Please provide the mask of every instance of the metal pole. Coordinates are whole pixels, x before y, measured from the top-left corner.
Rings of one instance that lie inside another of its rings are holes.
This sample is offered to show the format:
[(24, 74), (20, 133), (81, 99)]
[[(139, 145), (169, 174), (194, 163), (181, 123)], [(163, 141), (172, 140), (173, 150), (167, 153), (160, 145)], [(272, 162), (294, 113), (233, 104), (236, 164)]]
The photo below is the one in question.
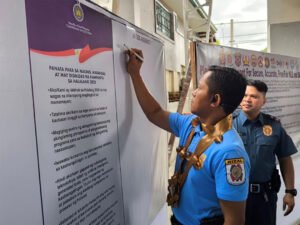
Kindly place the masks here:
[(188, 0), (182, 0), (183, 12), (183, 16), (184, 32), (184, 46), (185, 62), (185, 70), (187, 70), (188, 66), (188, 56), (189, 58), (188, 50), (189, 44), (188, 29), (189, 29), (188, 25), (188, 21), (187, 17), (188, 15), (186, 1)]
[(233, 19), (231, 19), (230, 22), (230, 46), (233, 47), (234, 41), (234, 26)]
[(212, 1), (214, 0), (207, 0), (207, 2), (209, 6), (209, 10), (207, 22), (208, 28), (207, 27), (206, 38), (206, 43), (209, 43), (210, 33), (211, 18), (212, 8)]

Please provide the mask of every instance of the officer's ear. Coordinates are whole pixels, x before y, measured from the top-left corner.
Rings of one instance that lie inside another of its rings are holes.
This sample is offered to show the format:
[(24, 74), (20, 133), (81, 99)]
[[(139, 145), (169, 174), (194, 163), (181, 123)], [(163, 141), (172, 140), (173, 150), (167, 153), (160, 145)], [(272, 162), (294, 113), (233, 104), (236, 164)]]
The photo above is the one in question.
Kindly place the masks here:
[(211, 104), (212, 103), (215, 102), (216, 99), (214, 95), (212, 95), (210, 99)]
[(215, 107), (220, 105), (221, 103), (221, 98), (220, 94), (215, 94), (211, 96), (210, 101), (212, 106)]
[(267, 102), (266, 95), (263, 95), (263, 105)]

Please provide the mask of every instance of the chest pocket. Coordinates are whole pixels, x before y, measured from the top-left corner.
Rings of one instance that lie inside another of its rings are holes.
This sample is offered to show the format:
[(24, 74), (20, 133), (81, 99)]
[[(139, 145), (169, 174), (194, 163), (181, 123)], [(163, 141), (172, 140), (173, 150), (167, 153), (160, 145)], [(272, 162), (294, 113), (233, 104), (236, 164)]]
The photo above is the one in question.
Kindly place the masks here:
[(269, 136), (261, 136), (257, 138), (256, 142), (258, 153), (257, 151), (258, 157), (262, 160), (269, 161), (273, 161), (274, 159), (275, 154), (275, 150), (278, 141), (276, 137), (272, 136), (268, 137)]
[(277, 141), (277, 138), (274, 136), (259, 136), (258, 138), (257, 136), (256, 144), (259, 146), (265, 146), (272, 147), (270, 146), (276, 147), (278, 139)]

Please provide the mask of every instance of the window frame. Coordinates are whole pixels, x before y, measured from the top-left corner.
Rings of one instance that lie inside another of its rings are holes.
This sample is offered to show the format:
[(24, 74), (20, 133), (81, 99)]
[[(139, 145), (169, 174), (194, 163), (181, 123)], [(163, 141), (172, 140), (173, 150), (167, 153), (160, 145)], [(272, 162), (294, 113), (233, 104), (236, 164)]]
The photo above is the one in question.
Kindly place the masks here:
[[(172, 41), (176, 40), (175, 39), (175, 22), (174, 13), (166, 8), (160, 1), (156, 0), (155, 1), (155, 24), (155, 32), (160, 35)], [(168, 18), (164, 17), (163, 14), (159, 14), (157, 7), (160, 7), (163, 12), (168, 15), (169, 15), (169, 21), (168, 20)], [(164, 19), (166, 19), (159, 24), (158, 22), (160, 20), (158, 19), (158, 15), (160, 15), (161, 20)], [(169, 24), (165, 25), (165, 21), (167, 21), (168, 23)], [(159, 25), (162, 24), (162, 26)]]

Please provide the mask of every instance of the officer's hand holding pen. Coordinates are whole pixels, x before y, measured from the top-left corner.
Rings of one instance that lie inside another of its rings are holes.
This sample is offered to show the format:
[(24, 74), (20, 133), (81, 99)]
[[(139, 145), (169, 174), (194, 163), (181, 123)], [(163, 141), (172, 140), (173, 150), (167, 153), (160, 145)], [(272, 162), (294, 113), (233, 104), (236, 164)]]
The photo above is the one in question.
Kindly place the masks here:
[[(142, 58), (143, 60), (143, 55), (142, 51), (138, 49), (132, 48), (127, 50), (126, 53), (129, 57), (129, 60), (127, 64), (127, 70), (128, 72), (131, 76), (140, 75), (140, 69), (143, 62), (144, 61), (139, 58)], [(139, 57), (136, 56), (138, 55)]]

